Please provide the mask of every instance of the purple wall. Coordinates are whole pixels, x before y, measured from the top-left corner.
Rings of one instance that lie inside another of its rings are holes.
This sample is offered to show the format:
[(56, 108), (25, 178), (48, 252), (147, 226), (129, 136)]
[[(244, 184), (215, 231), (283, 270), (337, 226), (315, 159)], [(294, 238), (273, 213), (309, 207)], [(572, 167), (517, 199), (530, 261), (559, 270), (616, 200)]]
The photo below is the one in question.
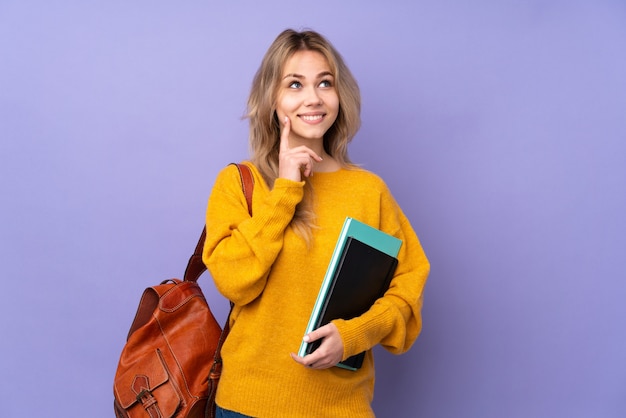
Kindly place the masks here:
[[(0, 215), (0, 247), (4, 302), (0, 308), (0, 401), (3, 417), (111, 417), (112, 376), (142, 290), (163, 279), (180, 276), (203, 223), (206, 202), (216, 171), (247, 154), (247, 125), (240, 120), (253, 73), (270, 41), (285, 27), (311, 27), (327, 35), (344, 55), (362, 86), (364, 124), (351, 149), (352, 158), (384, 177), (416, 228), (434, 267), (426, 290), (423, 334), (409, 353), (397, 358), (379, 349), (375, 408), (379, 417), (623, 417), (626, 409), (626, 280), (626, 192), (626, 6), (620, 1), (465, 2), (449, 0), (402, 2), (262, 2), (138, 1), (134, 2), (24, 1), (0, 1)], [(201, 282), (223, 317), (227, 305), (216, 294), (207, 275)]]

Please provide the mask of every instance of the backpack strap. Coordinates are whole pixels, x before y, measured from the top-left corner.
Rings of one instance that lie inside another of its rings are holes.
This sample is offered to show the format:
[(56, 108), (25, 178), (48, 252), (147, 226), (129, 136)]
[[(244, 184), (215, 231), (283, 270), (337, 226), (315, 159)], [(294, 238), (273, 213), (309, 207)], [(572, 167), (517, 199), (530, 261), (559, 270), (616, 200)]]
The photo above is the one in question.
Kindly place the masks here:
[[(183, 280), (196, 282), (202, 274), (206, 270), (206, 266), (202, 260), (202, 256), (204, 245), (206, 238), (206, 225), (202, 231), (194, 252), (189, 259), (184, 275)], [(248, 208), (248, 213), (252, 216), (252, 196), (254, 185), (254, 181), (251, 170), (247, 165), (231, 163), (238, 168), (241, 180), (242, 190), (245, 196)]]

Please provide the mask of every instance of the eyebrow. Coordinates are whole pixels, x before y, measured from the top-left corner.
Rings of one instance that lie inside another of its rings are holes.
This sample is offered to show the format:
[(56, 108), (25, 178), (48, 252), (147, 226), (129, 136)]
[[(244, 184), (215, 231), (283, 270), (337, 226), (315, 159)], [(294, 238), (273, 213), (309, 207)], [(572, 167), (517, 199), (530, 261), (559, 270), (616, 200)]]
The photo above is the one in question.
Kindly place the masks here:
[[(292, 73), (285, 75), (283, 79), (286, 79), (290, 77), (291, 77), (299, 79), (307, 78), (303, 75), (302, 75), (295, 73)], [(334, 77), (334, 75), (329, 71), (323, 71), (316, 76), (316, 78), (321, 78), (329, 76)]]

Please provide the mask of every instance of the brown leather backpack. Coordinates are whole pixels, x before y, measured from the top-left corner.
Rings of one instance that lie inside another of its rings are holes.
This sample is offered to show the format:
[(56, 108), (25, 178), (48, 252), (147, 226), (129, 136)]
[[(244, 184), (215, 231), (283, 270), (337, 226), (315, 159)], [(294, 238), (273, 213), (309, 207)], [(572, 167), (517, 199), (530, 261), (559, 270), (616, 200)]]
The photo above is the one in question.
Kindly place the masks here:
[[(197, 282), (198, 278), (206, 269), (202, 261), (202, 253), (205, 237), (204, 228), (195, 250), (188, 263), (183, 280), (171, 279), (145, 290), (120, 357), (114, 380), (114, 410), (117, 418), (190, 418), (215, 417), (215, 395), (221, 371), (221, 346), (229, 330), (227, 318), (223, 331), (216, 321)], [(253, 181), (250, 169), (240, 163), (239, 168), (244, 193), (251, 215)]]

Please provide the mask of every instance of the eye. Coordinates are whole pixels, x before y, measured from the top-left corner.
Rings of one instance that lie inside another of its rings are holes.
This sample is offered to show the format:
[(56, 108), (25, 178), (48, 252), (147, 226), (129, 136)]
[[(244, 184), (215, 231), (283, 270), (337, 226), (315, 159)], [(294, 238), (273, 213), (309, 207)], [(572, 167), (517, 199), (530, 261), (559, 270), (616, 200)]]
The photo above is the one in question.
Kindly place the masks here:
[(333, 86), (332, 81), (330, 80), (322, 80), (319, 85), (320, 87), (325, 88), (329, 88)]
[(302, 84), (298, 81), (293, 81), (289, 84), (289, 88), (294, 89), (298, 89), (302, 87)]

